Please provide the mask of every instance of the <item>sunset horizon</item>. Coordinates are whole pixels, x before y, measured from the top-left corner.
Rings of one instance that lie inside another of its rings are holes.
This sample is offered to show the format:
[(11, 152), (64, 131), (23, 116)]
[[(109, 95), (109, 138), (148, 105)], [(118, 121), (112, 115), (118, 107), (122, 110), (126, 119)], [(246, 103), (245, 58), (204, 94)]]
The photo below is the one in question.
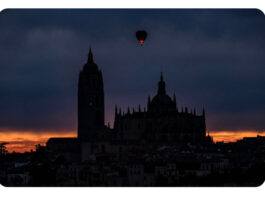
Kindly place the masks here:
[[(77, 131), (69, 131), (65, 132), (61, 131), (60, 132), (56, 131), (50, 132), (43, 132), (39, 134), (34, 133), (34, 131), (22, 131), (4, 130), (0, 130), (0, 138), (1, 142), (7, 142), (8, 144), (6, 145), (8, 152), (12, 153), (13, 152), (22, 153), (26, 152), (35, 151), (35, 146), (39, 144), (45, 146), (46, 146), (46, 142), (51, 138), (67, 137), (76, 138), (77, 136)], [(209, 134), (213, 139), (214, 142), (224, 142), (226, 143), (231, 142), (235, 142), (244, 138), (250, 137), (265, 136), (265, 132), (263, 131), (259, 131), (255, 130), (257, 131), (207, 131), (207, 135)]]

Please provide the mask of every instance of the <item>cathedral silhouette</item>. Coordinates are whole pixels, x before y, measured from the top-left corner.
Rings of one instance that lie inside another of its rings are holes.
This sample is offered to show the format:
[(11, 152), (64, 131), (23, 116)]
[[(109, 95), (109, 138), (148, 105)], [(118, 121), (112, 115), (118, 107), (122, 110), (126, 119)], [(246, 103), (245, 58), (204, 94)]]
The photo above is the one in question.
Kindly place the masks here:
[(76, 158), (83, 161), (88, 159), (91, 154), (104, 153), (116, 153), (127, 152), (131, 150), (144, 149), (149, 149), (161, 145), (180, 144), (189, 142), (198, 143), (205, 141), (207, 139), (206, 134), (205, 113), (204, 108), (201, 115), (197, 115), (195, 109), (189, 111), (187, 107), (179, 111), (176, 102), (176, 97), (171, 98), (166, 92), (166, 84), (161, 72), (157, 93), (152, 99), (148, 96), (147, 107), (142, 109), (139, 104), (138, 110), (128, 108), (126, 113), (122, 112), (121, 108), (115, 107), (115, 119), (113, 129), (105, 125), (104, 114), (104, 84), (101, 70), (98, 67), (93, 58), (92, 50), (90, 49), (88, 54), (88, 58), (86, 63), (83, 67), (79, 74), (78, 91), (78, 138), (50, 138), (47, 143), (47, 147), (50, 151), (64, 154), (69, 158)]
[(205, 114), (203, 109), (203, 115), (196, 115), (196, 110), (189, 112), (187, 107), (184, 111), (179, 112), (176, 103), (176, 99), (175, 94), (173, 100), (166, 94), (165, 83), (163, 79), (163, 75), (161, 72), (160, 80), (158, 83), (158, 89), (157, 93), (152, 100), (148, 96), (147, 109), (146, 111), (144, 108), (143, 113), (140, 106), (137, 112), (133, 111), (131, 114), (129, 107), (126, 114), (122, 114), (120, 109), (118, 114), (117, 108), (116, 106), (115, 114), (114, 131), (118, 136), (119, 139), (125, 139), (144, 140), (150, 143), (155, 143), (159, 144), (164, 143), (174, 143), (182, 141), (200, 141), (204, 139), (205, 135), (206, 128), (205, 123)]

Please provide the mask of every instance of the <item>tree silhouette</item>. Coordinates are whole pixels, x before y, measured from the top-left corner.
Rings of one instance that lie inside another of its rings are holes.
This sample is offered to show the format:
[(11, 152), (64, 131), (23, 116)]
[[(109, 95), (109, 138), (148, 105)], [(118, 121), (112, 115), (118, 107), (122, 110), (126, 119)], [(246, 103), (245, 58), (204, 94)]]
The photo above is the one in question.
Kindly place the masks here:
[(8, 153), (7, 149), (5, 145), (9, 144), (7, 142), (3, 142), (1, 143), (0, 144), (0, 155), (6, 155)]

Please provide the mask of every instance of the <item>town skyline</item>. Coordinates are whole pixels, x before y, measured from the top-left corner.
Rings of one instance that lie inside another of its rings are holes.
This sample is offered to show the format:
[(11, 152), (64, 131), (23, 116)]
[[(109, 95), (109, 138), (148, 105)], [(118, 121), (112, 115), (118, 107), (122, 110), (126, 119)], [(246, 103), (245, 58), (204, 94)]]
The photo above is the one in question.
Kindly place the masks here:
[[(264, 67), (265, 59), (263, 55), (264, 47), (264, 15), (258, 10), (251, 9), (247, 10), (146, 10), (144, 15), (138, 10), (102, 10), (12, 10), (7, 9), (0, 13), (0, 31), (3, 36), (1, 40), (0, 57), (2, 61), (0, 70), (2, 97), (0, 97), (0, 107), (2, 111), (0, 118), (0, 136), (3, 141), (13, 142), (13, 149), (20, 150), (28, 144), (31, 148), (38, 142), (45, 142), (48, 137), (76, 135), (77, 123), (77, 95), (77, 76), (85, 61), (90, 45), (95, 55), (95, 60), (104, 73), (106, 107), (105, 124), (113, 123), (116, 104), (126, 110), (129, 106), (137, 109), (139, 104), (144, 108), (148, 95), (154, 96), (159, 75), (163, 71), (168, 93), (171, 97), (175, 92), (177, 103), (179, 108), (187, 106), (201, 110), (204, 106), (206, 111), (207, 129), (211, 133), (231, 134), (232, 141), (241, 137), (239, 134), (257, 135), (257, 131), (264, 131), (264, 100)], [(134, 35), (135, 29), (143, 28), (148, 31), (148, 36), (143, 48), (137, 43)], [(116, 21), (115, 25), (110, 21)], [(226, 135), (223, 139), (229, 139)]]
[[(35, 150), (37, 144), (44, 145), (45, 145), (48, 139), (53, 138), (57, 138), (58, 137), (62, 138), (66, 137), (67, 138), (71, 137), (72, 138), (76, 138), (79, 131), (76, 130), (72, 131), (68, 131), (61, 134), (62, 133), (56, 133), (56, 130), (54, 133), (50, 133), (46, 134), (44, 131), (44, 137), (40, 138), (40, 135), (35, 136), (35, 140), (33, 141), (24, 141), (25, 145), (26, 146), (23, 147), (19, 146), (17, 147), (13, 145), (19, 144), (18, 145), (22, 143), (19, 140), (23, 139), (23, 136), (21, 139), (21, 134), (15, 134), (11, 135), (10, 141), (6, 140), (3, 142), (8, 142), (7, 146), (8, 152), (16, 152), (20, 153), (27, 152), (34, 150)], [(241, 131), (237, 132), (231, 131), (223, 131), (211, 132), (208, 130), (206, 135), (210, 135), (213, 139), (214, 142), (235, 142), (239, 140), (241, 140), (245, 137), (257, 137), (257, 135), (264, 135), (265, 133), (265, 132), (261, 131)], [(125, 115), (129, 112), (133, 113), (135, 110), (135, 112), (139, 111), (139, 106), (134, 108), (133, 108), (129, 106), (127, 108), (123, 109), (116, 104), (115, 105), (115, 111), (119, 111), (119, 114)], [(177, 108), (179, 112), (183, 112), (188, 111), (188, 113), (194, 113), (198, 115), (200, 114), (196, 109), (196, 108), (187, 109), (186, 110), (187, 106), (178, 106), (176, 103), (176, 108)], [(114, 119), (111, 123), (107, 119), (104, 123), (106, 127), (109, 127), (113, 129), (113, 127)], [(31, 132), (27, 133), (23, 135), (34, 137), (34, 131)], [(147, 104), (142, 106), (141, 107), (141, 111), (146, 111), (147, 109)], [(160, 72), (160, 78), (162, 78), (163, 72)], [(11, 138), (14, 138), (18, 141), (15, 141)], [(172, 98), (174, 97), (175, 100), (175, 92)], [(203, 109), (201, 113), (203, 113), (204, 109), (204, 106)], [(91, 52), (91, 47), (89, 52), (90, 54)], [(30, 145), (26, 145), (28, 143), (30, 143)], [(149, 99), (150, 95), (148, 95)], [(106, 117), (105, 115), (104, 113), (104, 117)], [(10, 136), (10, 132), (8, 135)], [(0, 138), (1, 140), (1, 135)]]

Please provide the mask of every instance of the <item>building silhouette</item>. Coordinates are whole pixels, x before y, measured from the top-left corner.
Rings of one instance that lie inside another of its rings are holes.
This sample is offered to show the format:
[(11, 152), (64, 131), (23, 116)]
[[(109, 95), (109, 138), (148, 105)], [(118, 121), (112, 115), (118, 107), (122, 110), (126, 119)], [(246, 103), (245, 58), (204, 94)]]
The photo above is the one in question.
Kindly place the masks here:
[(127, 113), (123, 114), (119, 111), (115, 107), (115, 113), (114, 130), (118, 135), (120, 139), (125, 139), (144, 140), (150, 143), (154, 143), (158, 144), (162, 143), (173, 143), (187, 141), (191, 142), (200, 141), (204, 140), (206, 134), (205, 115), (204, 109), (202, 115), (196, 115), (196, 110), (189, 111), (187, 107), (184, 111), (179, 111), (176, 104), (176, 98), (174, 94), (173, 100), (167, 95), (166, 90), (166, 86), (165, 82), (163, 78), (163, 74), (161, 72), (160, 80), (158, 83), (158, 88), (157, 93), (151, 100), (148, 96), (147, 108), (147, 112), (144, 108), (143, 112), (139, 104), (138, 110), (133, 110), (131, 111), (128, 107)]
[(83, 67), (79, 74), (78, 91), (78, 138), (52, 138), (47, 141), (47, 149), (53, 152), (62, 154), (67, 158), (74, 155), (79, 156), (81, 160), (86, 160), (91, 154), (100, 153), (109, 153), (126, 152), (130, 150), (149, 149), (154, 146), (160, 145), (179, 144), (190, 142), (200, 143), (207, 139), (206, 134), (205, 113), (204, 108), (201, 115), (197, 115), (195, 109), (190, 110), (186, 107), (180, 111), (177, 106), (175, 94), (173, 99), (166, 93), (166, 84), (162, 72), (158, 84), (157, 94), (152, 98), (148, 96), (147, 106), (142, 109), (139, 104), (138, 111), (128, 107), (126, 114), (119, 108), (115, 107), (115, 116), (113, 129), (104, 124), (104, 86), (102, 73), (93, 59), (92, 49), (89, 49), (88, 58), (86, 63)]
[(90, 49), (87, 62), (82, 69), (79, 74), (78, 91), (78, 139), (84, 141), (89, 140), (89, 136), (94, 132), (100, 129), (104, 128), (104, 91), (102, 73), (98, 68), (98, 66), (94, 63), (93, 56), (91, 49)]

